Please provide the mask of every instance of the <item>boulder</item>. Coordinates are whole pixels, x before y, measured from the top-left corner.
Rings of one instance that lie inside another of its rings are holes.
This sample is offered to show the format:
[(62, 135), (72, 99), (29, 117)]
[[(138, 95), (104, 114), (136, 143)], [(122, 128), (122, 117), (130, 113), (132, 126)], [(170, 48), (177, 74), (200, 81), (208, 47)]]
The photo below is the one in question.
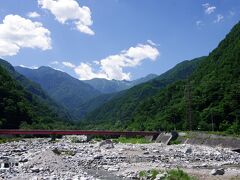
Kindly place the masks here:
[(39, 168), (34, 167), (32, 168), (31, 169), (32, 173), (39, 173), (40, 172)]
[(114, 148), (114, 144), (113, 144), (112, 140), (105, 140), (99, 143), (99, 148), (102, 147), (106, 149), (110, 149)]
[(187, 154), (191, 154), (192, 152), (192, 148), (187, 148), (185, 152)]
[(225, 173), (224, 169), (213, 169), (210, 174), (215, 176), (216, 175), (223, 175)]

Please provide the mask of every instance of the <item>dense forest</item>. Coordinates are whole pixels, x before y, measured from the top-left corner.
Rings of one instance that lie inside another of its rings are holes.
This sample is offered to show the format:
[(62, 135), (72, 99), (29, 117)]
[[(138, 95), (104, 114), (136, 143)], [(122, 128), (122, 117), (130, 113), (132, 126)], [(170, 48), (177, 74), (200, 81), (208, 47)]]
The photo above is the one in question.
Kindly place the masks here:
[(0, 60), (0, 128), (26, 128), (45, 129), (62, 128), (71, 127), (70, 119), (71, 119), (67, 112), (48, 97), (41, 88), (40, 86), (35, 83), (30, 81), (22, 75), (18, 74), (10, 64), (3, 60)]
[[(180, 77), (174, 81), (163, 84), (162, 89), (157, 89), (157, 93), (152, 93), (156, 86), (161, 86), (165, 79), (159, 81), (158, 78), (150, 82), (135, 87), (124, 93), (123, 97), (112, 100), (88, 115), (85, 121), (87, 123), (81, 125), (90, 128), (99, 128), (141, 130), (171, 130), (175, 129), (184, 130), (210, 130), (225, 131), (231, 133), (239, 133), (240, 131), (240, 52), (240, 23), (238, 23), (231, 31), (215, 50), (214, 50), (206, 57), (200, 59), (196, 69), (186, 80), (177, 74), (172, 77)], [(154, 82), (157, 84), (154, 86)]]

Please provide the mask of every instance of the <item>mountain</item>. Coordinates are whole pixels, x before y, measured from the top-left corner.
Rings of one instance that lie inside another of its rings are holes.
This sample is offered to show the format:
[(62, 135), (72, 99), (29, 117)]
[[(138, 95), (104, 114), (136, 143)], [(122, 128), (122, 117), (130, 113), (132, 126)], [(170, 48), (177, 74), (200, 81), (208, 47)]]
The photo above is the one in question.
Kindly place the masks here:
[(128, 89), (134, 86), (148, 81), (158, 76), (154, 74), (150, 74), (145, 77), (132, 81), (128, 81), (122, 80), (124, 81), (115, 80), (111, 80), (96, 78), (89, 80), (88, 80), (83, 81), (87, 83), (90, 85), (101, 92), (106, 94), (107, 93), (113, 93)]
[(131, 86), (134, 86), (139, 84), (144, 83), (153, 79), (159, 76), (155, 74), (149, 74), (146, 76), (141, 78), (131, 81)]
[[(223, 41), (221, 41), (217, 48), (212, 51), (208, 56), (202, 59), (194, 72), (185, 80), (178, 80), (157, 91), (154, 96), (149, 96), (140, 100), (140, 102), (134, 101), (130, 101), (128, 104), (126, 99), (121, 98), (106, 104), (89, 115), (88, 120), (92, 119), (95, 125), (92, 122), (92, 127), (102, 128), (103, 127), (121, 128), (135, 130), (171, 130), (175, 129), (184, 130), (203, 130), (208, 131), (212, 130), (238, 134), (240, 133), (240, 47), (240, 23), (237, 23)], [(129, 103), (135, 108), (129, 110)], [(145, 86), (151, 86), (148, 82)], [(108, 113), (107, 108), (112, 110)], [(122, 104), (116, 106), (120, 101)]]
[(30, 69), (17, 66), (16, 68), (15, 66), (16, 71), (17, 71), (33, 81), (39, 83), (41, 86), (50, 96), (52, 98), (58, 103), (64, 106), (71, 114), (74, 118), (75, 119), (79, 119), (77, 118), (81, 117), (81, 113), (77, 110), (81, 104), (85, 103), (91, 99), (100, 95), (101, 93), (89, 85), (72, 77), (66, 73), (64, 72), (53, 69), (52, 68), (43, 66), (37, 69)]
[(53, 101), (45, 93), (38, 84), (32, 82), (23, 76), (19, 74), (14, 70), (13, 66), (6, 61), (0, 59), (0, 128), (17, 128), (21, 127), (26, 128), (42, 128), (40, 129), (52, 128), (67, 127), (70, 117), (64, 109), (59, 106)]
[(117, 93), (103, 94), (94, 98), (90, 100), (85, 103), (81, 104), (77, 109), (76, 111), (80, 114), (81, 114), (80, 120), (84, 118), (89, 112), (91, 112), (100, 107), (105, 103), (109, 101), (119, 94), (120, 93), (122, 92), (119, 92)]
[[(137, 85), (127, 90), (118, 93), (108, 101), (100, 107), (89, 113), (87, 115), (85, 119), (81, 124), (87, 128), (93, 128), (95, 127), (103, 129), (118, 128), (124, 128), (124, 124), (129, 122), (133, 117), (134, 113), (143, 100), (147, 99), (152, 96), (153, 96), (159, 92), (159, 90), (165, 87), (169, 84), (178, 80), (187, 79), (185, 78), (189, 77), (196, 68), (201, 60), (206, 57), (202, 57), (189, 61), (187, 60), (180, 63), (173, 68), (163, 74), (152, 80), (142, 84)], [(84, 125), (85, 122), (88, 125)]]

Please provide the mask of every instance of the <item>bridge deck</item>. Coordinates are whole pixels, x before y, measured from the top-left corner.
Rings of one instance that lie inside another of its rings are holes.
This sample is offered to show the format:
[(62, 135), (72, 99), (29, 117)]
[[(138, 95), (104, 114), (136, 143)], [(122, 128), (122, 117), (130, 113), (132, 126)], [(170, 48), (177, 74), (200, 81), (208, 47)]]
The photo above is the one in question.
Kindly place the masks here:
[(6, 129), (0, 129), (0, 135), (116, 135), (133, 136), (137, 135), (144, 136), (156, 136), (160, 134), (160, 132), (153, 131), (155, 132), (149, 131), (115, 131), (97, 130), (24, 130)]

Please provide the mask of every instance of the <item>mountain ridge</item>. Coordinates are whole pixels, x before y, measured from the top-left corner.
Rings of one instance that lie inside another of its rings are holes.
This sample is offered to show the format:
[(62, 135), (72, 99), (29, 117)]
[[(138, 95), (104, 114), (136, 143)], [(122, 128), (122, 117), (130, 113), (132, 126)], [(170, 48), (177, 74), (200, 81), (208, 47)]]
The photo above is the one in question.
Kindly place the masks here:
[(66, 108), (72, 115), (75, 120), (82, 116), (76, 110), (81, 104), (86, 102), (91, 99), (98, 96), (102, 94), (89, 85), (83, 82), (82, 82), (66, 73), (61, 71), (59, 71), (47, 66), (42, 66), (37, 69), (30, 69), (17, 66), (16, 65), (15, 70), (24, 75), (28, 78), (35, 82), (39, 83), (46, 92), (57, 102)]
[(94, 78), (90, 80), (86, 80), (82, 81), (85, 82), (92, 86), (94, 88), (105, 94), (118, 92), (124, 90), (128, 89), (134, 86), (148, 81), (158, 76), (154, 74), (149, 74), (144, 77), (132, 81), (120, 80), (109, 80), (101, 78)]

